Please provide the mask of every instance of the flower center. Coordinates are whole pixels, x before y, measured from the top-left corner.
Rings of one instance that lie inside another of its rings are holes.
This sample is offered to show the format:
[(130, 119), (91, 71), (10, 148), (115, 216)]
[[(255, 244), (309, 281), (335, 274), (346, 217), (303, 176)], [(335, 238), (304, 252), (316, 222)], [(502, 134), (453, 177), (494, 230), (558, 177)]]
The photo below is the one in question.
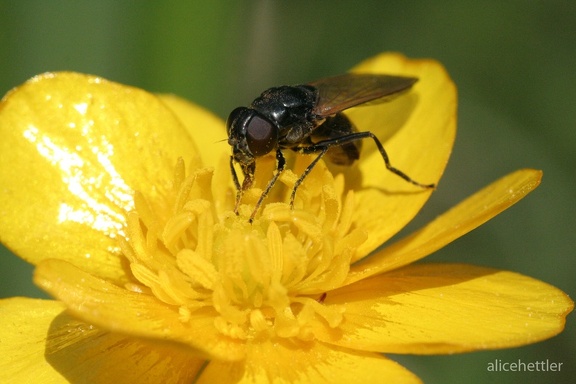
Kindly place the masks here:
[[(232, 212), (234, 191), (229, 187), (227, 179), (215, 174), (211, 169), (195, 167), (187, 176), (181, 159), (177, 164), (172, 190), (153, 200), (137, 193), (135, 197), (135, 209), (128, 217), (128, 240), (121, 245), (135, 279), (127, 288), (152, 294), (167, 305), (178, 306), (181, 321), (186, 322), (199, 309), (207, 310), (214, 315), (214, 324), (221, 333), (240, 339), (252, 338), (262, 334), (309, 339), (314, 337), (314, 329), (320, 326), (337, 327), (342, 321), (342, 308), (323, 304), (325, 293), (342, 285), (358, 246), (367, 238), (365, 231), (352, 228), (352, 214), (354, 210), (354, 196), (351, 191), (342, 199), (344, 181), (341, 174), (334, 178), (322, 163), (316, 166), (299, 189), (294, 210), (285, 202), (275, 202), (272, 195), (252, 224), (247, 221), (254, 204), (241, 204), (239, 216)], [(295, 174), (287, 170), (280, 179), (287, 197), (296, 179)], [(255, 189), (248, 192), (256, 197), (262, 192)]]

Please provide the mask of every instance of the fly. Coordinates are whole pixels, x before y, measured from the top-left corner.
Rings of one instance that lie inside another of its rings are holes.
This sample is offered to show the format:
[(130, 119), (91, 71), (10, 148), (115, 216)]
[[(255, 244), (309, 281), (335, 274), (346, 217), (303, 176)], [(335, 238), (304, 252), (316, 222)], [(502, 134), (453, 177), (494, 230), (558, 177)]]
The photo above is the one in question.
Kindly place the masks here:
[[(251, 223), (264, 200), (284, 170), (286, 165), (283, 150), (289, 149), (301, 154), (313, 154), (317, 155), (295, 182), (290, 199), (290, 206), (293, 207), (296, 191), (308, 174), (325, 154), (331, 162), (340, 165), (350, 165), (360, 157), (361, 140), (369, 138), (374, 141), (388, 170), (410, 183), (423, 188), (434, 188), (436, 184), (423, 184), (414, 180), (400, 170), (392, 166), (384, 147), (377, 137), (370, 131), (359, 132), (348, 118), (341, 112), (349, 108), (373, 101), (378, 102), (388, 101), (409, 90), (418, 79), (413, 77), (348, 73), (343, 75), (323, 79), (303, 85), (274, 87), (265, 91), (247, 107), (238, 107), (231, 112), (227, 120), (228, 143), (232, 148), (230, 163), (233, 180), (237, 190), (235, 209), (236, 215), (244, 192), (252, 186), (256, 167), (256, 159), (275, 151), (276, 163), (276, 170), (260, 196), (249, 219)], [(244, 177), (241, 185), (235, 169), (235, 162), (239, 165)]]

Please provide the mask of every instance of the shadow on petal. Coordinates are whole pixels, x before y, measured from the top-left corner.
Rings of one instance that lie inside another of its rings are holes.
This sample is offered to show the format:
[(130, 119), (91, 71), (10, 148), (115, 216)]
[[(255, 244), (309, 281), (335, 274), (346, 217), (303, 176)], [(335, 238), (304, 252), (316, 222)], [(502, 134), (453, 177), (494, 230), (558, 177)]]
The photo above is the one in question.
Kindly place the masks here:
[(111, 383), (149, 383), (192, 382), (196, 376), (203, 368), (205, 360), (198, 358), (175, 345), (155, 343), (104, 331), (75, 319), (65, 313), (56, 317), (51, 324), (47, 334), (45, 357), (49, 364), (70, 382)]

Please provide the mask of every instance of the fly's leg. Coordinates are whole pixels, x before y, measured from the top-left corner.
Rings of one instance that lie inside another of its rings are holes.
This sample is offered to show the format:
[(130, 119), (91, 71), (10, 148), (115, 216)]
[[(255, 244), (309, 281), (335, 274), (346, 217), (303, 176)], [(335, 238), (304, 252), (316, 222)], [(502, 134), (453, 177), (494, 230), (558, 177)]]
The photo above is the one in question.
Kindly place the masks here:
[(299, 152), (304, 154), (308, 154), (315, 153), (319, 152), (318, 156), (312, 161), (300, 176), (295, 183), (290, 197), (290, 208), (293, 209), (296, 192), (298, 188), (304, 180), (321, 158), (325, 155), (329, 148), (329, 146), (323, 146), (320, 150), (312, 151), (307, 150), (311, 147), (306, 147), (296, 150)]
[(257, 202), (253, 211), (249, 219), (249, 222), (252, 223), (254, 219), (257, 212), (268, 194), (278, 179), (280, 175), (285, 169), (285, 159), (280, 149), (276, 150), (276, 168), (273, 176), (268, 183)]
[(330, 147), (341, 145), (352, 142), (369, 138), (373, 139), (385, 163), (386, 169), (412, 184), (425, 189), (435, 188), (436, 184), (424, 184), (417, 181), (408, 176), (407, 174), (391, 165), (388, 155), (379, 139), (371, 132), (357, 132), (346, 135), (321, 141), (308, 146), (296, 148), (296, 151), (303, 154), (311, 154), (318, 153), (318, 155), (305, 170), (296, 182), (291, 195), (290, 204), (292, 208), (297, 189), (316, 164), (326, 153)]

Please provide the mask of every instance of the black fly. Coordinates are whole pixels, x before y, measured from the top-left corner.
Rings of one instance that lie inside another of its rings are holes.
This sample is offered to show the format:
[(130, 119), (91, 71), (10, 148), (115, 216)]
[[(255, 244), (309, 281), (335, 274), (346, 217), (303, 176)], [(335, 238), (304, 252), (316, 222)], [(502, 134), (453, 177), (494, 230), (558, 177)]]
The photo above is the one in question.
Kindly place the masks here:
[[(276, 162), (276, 170), (261, 195), (249, 219), (252, 222), (259, 208), (285, 168), (284, 148), (303, 154), (318, 154), (296, 181), (291, 194), (290, 205), (293, 206), (296, 190), (318, 161), (325, 155), (335, 164), (350, 165), (359, 158), (361, 140), (371, 138), (375, 142), (388, 170), (409, 182), (423, 188), (433, 188), (435, 184), (421, 184), (391, 165), (387, 154), (382, 144), (372, 132), (358, 132), (350, 120), (341, 112), (349, 108), (372, 101), (387, 101), (408, 90), (416, 82), (418, 78), (386, 75), (356, 74), (351, 73), (323, 79), (303, 85), (274, 87), (265, 91), (247, 107), (238, 107), (231, 112), (227, 121), (228, 142), (232, 149), (230, 163), (233, 180), (237, 189), (235, 212), (237, 213), (244, 192), (250, 188), (253, 182), (256, 166), (255, 159), (275, 150)], [(234, 166), (238, 162), (244, 177), (241, 185)]]

